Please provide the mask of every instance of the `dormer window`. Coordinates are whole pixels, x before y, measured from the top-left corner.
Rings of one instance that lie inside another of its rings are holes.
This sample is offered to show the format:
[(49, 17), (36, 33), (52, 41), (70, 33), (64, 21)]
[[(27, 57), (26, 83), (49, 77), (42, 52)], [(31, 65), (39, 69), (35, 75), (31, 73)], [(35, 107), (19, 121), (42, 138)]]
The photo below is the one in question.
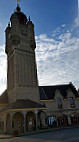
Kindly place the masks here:
[(62, 103), (61, 98), (59, 98), (57, 99), (58, 107), (58, 108), (62, 108)]
[(71, 107), (75, 107), (74, 101), (73, 97), (69, 97), (70, 108)]

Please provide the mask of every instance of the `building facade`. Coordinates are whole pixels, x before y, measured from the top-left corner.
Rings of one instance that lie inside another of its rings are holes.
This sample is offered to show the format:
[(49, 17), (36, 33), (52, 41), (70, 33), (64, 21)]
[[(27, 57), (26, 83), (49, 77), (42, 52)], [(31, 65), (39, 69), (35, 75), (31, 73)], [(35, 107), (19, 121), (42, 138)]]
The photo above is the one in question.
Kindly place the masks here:
[(17, 5), (15, 12), (11, 15), (10, 22), (7, 27), (5, 31), (6, 36), (6, 40), (5, 51), (7, 55), (7, 88), (4, 92), (0, 97), (0, 133), (8, 133), (16, 135), (20, 134), (25, 133), (28, 131), (36, 131), (50, 127), (60, 127), (70, 125), (78, 125), (79, 123), (79, 96), (78, 92), (72, 83), (66, 85), (50, 86), (38, 86), (37, 71), (35, 55), (35, 51), (36, 45), (34, 31), (34, 25), (30, 19), (30, 16), (28, 20), (26, 16), (23, 12), (21, 12), (19, 5)]
[(55, 124), (57, 127), (61, 127), (71, 125), (78, 125), (79, 123), (79, 95), (76, 89), (73, 85), (74, 84), (70, 83), (65, 85), (47, 86), (40, 86), (39, 88), (40, 96), (40, 100), (41, 104), (45, 104), (45, 106), (47, 109), (47, 114), (49, 123), (49, 127), (53, 127), (54, 125), (54, 122), (56, 122)]

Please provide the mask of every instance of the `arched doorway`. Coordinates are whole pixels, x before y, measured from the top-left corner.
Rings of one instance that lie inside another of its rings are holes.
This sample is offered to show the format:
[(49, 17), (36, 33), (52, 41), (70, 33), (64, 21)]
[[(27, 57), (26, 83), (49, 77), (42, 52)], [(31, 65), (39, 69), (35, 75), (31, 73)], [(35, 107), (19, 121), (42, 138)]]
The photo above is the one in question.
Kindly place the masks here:
[(34, 112), (28, 112), (26, 116), (26, 130), (28, 131), (32, 131), (36, 129), (36, 120)]
[(38, 116), (38, 125), (39, 129), (47, 128), (48, 126), (48, 119), (46, 113), (43, 111), (39, 111)]
[(7, 114), (6, 119), (6, 133), (10, 133), (11, 124), (10, 120), (11, 122), (10, 118), (10, 114)]
[(24, 118), (22, 113), (18, 112), (16, 112), (13, 117), (12, 120), (12, 126), (13, 132), (17, 131), (19, 133), (24, 133)]

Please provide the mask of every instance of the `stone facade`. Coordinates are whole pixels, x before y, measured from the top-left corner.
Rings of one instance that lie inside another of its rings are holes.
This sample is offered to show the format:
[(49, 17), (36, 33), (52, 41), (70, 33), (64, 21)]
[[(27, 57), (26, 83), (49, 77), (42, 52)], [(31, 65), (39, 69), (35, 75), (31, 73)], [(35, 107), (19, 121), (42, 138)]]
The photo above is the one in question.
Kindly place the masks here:
[[(67, 118), (67, 122), (66, 126), (71, 124), (72, 125), (74, 124), (75, 125), (79, 124), (79, 95), (74, 86), (72, 85), (74, 84), (69, 83), (71, 84), (65, 85), (66, 94), (65, 96), (62, 92), (61, 94), (61, 84), (58, 88), (57, 86), (54, 91), (55, 91), (54, 94), (51, 93), (51, 98), (49, 99), (40, 99), (41, 104), (44, 104), (46, 106), (47, 110), (47, 114), (49, 121), (51, 117), (53, 119), (55, 117), (58, 124), (58, 119), (60, 116), (62, 122), (63, 121), (64, 121), (64, 117), (65, 115)], [(45, 94), (46, 97), (48, 92), (49, 91), (49, 92), (53, 92), (51, 91), (51, 87), (50, 85), (49, 90), (48, 90), (47, 90), (42, 87)], [(61, 122), (61, 126), (64, 126), (64, 122), (63, 123)], [(63, 88), (62, 88), (64, 91), (64, 86), (62, 85)], [(52, 86), (52, 90), (53, 88), (55, 86)], [(52, 96), (54, 96), (53, 100), (52, 97)], [(69, 122), (72, 121), (71, 123)]]
[(12, 15), (10, 19), (11, 23), (11, 26), (10, 23), (6, 29), (6, 45), (7, 63), (8, 67), (7, 78), (7, 88), (9, 99), (9, 103), (13, 102), (14, 101), (19, 98), (24, 99), (30, 98), (35, 101), (38, 102), (39, 102), (39, 94), (38, 87), (37, 74), (37, 70), (35, 56), (35, 50), (36, 46), (34, 32), (34, 26), (31, 20), (27, 21), (27, 19), (26, 15), (23, 14), (18, 6), (16, 10)]
[[(79, 112), (78, 108), (79, 110), (79, 97), (77, 98), (75, 98), (75, 96), (72, 91), (69, 90), (68, 94), (66, 99), (65, 100), (60, 92), (58, 92), (58, 89), (55, 96), (55, 99), (51, 100), (40, 100), (41, 104), (45, 104), (48, 109), (47, 110), (49, 116), (51, 112), (52, 115), (56, 115), (56, 111), (57, 113), (57, 114), (61, 112), (59, 111), (62, 111), (61, 114), (65, 113), (66, 116), (68, 113), (68, 109), (72, 114), (72, 110), (75, 114), (76, 113), (78, 109), (78, 113)], [(73, 107), (71, 106), (69, 101), (69, 97), (72, 97), (74, 100), (74, 106)], [(62, 106), (61, 108), (58, 108), (58, 104), (57, 99), (60, 98), (61, 98)]]

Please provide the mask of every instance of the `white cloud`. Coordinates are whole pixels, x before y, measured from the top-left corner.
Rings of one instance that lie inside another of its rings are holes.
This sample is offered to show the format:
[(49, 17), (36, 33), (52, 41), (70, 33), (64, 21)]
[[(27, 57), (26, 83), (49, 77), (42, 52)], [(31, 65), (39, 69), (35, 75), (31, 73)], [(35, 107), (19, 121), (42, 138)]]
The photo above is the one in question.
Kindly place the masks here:
[[(37, 42), (36, 55), (38, 71), (39, 84), (42, 85), (48, 85), (61, 84), (68, 83), (72, 81), (74, 85), (76, 85), (77, 88), (79, 88), (79, 39), (77, 35), (75, 36), (72, 34), (76, 32), (76, 30), (75, 32), (70, 29), (67, 29), (65, 24), (58, 27), (52, 34), (50, 39), (46, 34), (41, 34), (43, 35), (36, 36), (36, 44)], [(5, 45), (1, 46), (0, 47), (0, 94), (6, 89), (6, 85), (7, 69), (6, 62)], [(76, 25), (75, 25), (76, 27), (78, 26)], [(78, 30), (79, 30), (79, 29), (75, 29)]]
[[(37, 47), (36, 52), (36, 56), (38, 68), (39, 84), (42, 85), (48, 85), (59, 84), (68, 83), (72, 81), (77, 88), (79, 87), (79, 38), (74, 36), (73, 37), (71, 32), (68, 32), (71, 30), (67, 30), (64, 34), (64, 32), (58, 35), (57, 34), (57, 39), (55, 39), (56, 35), (56, 33), (55, 32), (55, 36), (50, 38), (50, 40), (45, 34), (36, 37)], [(59, 33), (61, 32), (59, 31), (58, 31)], [(67, 25), (63, 26), (64, 27)], [(59, 27), (58, 29), (60, 29)]]
[(62, 25), (61, 26), (61, 27), (65, 27), (67, 25), (64, 24)]
[(79, 14), (78, 16), (75, 20), (75, 24), (77, 24), (75, 26), (79, 27)]
[(0, 95), (6, 88), (6, 81), (7, 73), (6, 60), (5, 48), (4, 44), (3, 46), (0, 46)]

